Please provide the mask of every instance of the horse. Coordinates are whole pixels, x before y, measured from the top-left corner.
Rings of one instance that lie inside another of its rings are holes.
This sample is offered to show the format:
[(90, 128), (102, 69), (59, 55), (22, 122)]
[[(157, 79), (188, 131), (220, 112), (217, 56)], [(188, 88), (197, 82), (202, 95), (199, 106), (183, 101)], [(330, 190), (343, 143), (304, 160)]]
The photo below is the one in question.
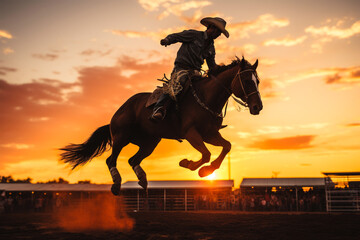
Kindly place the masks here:
[[(119, 195), (121, 187), (121, 176), (116, 166), (118, 156), (123, 148), (130, 143), (137, 145), (140, 149), (127, 161), (133, 169), (139, 181), (139, 185), (146, 190), (148, 182), (145, 171), (141, 168), (140, 163), (152, 153), (162, 138), (178, 140), (186, 140), (197, 150), (201, 153), (201, 159), (197, 161), (184, 159), (179, 162), (180, 166), (194, 171), (200, 168), (198, 173), (201, 178), (209, 175), (219, 168), (226, 155), (231, 149), (231, 143), (222, 137), (219, 130), (224, 127), (222, 110), (232, 94), (238, 97), (237, 101), (248, 107), (252, 115), (258, 115), (263, 107), (259, 89), (259, 79), (256, 71), (258, 64), (258, 59), (252, 66), (243, 56), (241, 60), (237, 57), (231, 64), (219, 66), (215, 71), (209, 71), (207, 77), (203, 77), (199, 80), (189, 81), (190, 85), (187, 91), (183, 91), (183, 95), (179, 101), (177, 109), (171, 107), (163, 121), (158, 122), (151, 120), (152, 109), (146, 108), (146, 102), (152, 93), (138, 93), (129, 98), (114, 114), (109, 124), (100, 127), (94, 131), (88, 140), (81, 144), (70, 144), (61, 149), (60, 160), (70, 165), (74, 169), (85, 164), (93, 158), (101, 155), (110, 147), (113, 151), (106, 161), (113, 181), (111, 192), (115, 195)], [(210, 161), (211, 154), (203, 142), (216, 146), (221, 146), (222, 150), (219, 156), (207, 166), (201, 166)]]

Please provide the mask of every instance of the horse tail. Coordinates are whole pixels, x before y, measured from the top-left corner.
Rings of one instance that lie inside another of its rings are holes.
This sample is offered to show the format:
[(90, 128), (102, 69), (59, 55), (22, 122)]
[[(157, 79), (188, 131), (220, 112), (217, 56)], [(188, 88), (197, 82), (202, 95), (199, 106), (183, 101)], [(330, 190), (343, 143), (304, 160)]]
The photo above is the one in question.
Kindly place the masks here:
[(63, 151), (60, 155), (60, 160), (71, 165), (73, 170), (79, 165), (81, 166), (85, 164), (95, 157), (99, 156), (107, 150), (108, 144), (111, 148), (112, 143), (111, 138), (110, 127), (109, 125), (105, 125), (101, 127), (94, 131), (88, 140), (81, 144), (70, 144), (65, 147), (59, 150)]

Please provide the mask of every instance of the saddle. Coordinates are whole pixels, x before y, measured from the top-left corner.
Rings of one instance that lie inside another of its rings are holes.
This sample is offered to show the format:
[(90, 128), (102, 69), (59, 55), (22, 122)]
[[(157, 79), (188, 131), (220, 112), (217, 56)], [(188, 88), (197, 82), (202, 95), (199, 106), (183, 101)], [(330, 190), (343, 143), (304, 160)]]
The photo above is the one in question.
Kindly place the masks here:
[[(154, 104), (158, 103), (157, 102), (163, 93), (168, 93), (168, 87), (166, 84), (170, 81), (168, 80), (162, 80), (165, 79), (163, 78), (167, 79), (166, 77), (162, 78), (164, 79), (158, 80), (166, 82), (162, 85), (164, 86), (158, 86), (152, 93), (149, 97), (146, 103), (146, 108), (151, 108)], [(189, 78), (182, 87), (182, 90), (176, 96), (176, 102), (179, 102), (188, 90), (190, 86), (190, 81), (194, 82), (199, 80), (202, 79), (202, 76), (193, 74), (191, 74), (190, 73)]]
[(157, 104), (157, 102), (162, 94), (164, 93), (163, 88), (158, 86), (149, 97), (147, 101), (145, 107), (146, 105), (146, 108), (152, 107), (156, 102)]

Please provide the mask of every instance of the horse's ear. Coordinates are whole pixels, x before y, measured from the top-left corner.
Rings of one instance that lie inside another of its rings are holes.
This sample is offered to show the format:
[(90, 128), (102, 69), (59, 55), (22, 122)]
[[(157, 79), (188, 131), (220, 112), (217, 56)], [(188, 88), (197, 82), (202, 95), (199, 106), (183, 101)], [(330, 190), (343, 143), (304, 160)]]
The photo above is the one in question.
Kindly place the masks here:
[(253, 66), (252, 66), (255, 71), (258, 66), (258, 59), (257, 59)]
[(241, 62), (241, 68), (244, 68), (245, 67), (245, 63), (246, 59), (245, 61), (244, 56), (243, 54), (242, 57), (240, 64)]

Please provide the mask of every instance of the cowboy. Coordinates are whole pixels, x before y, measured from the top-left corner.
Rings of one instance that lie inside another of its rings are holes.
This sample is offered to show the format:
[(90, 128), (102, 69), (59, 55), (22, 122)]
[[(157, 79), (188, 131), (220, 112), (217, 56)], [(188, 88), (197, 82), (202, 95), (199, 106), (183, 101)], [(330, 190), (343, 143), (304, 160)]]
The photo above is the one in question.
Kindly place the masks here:
[(210, 70), (216, 69), (218, 66), (215, 62), (215, 56), (214, 39), (218, 38), (223, 33), (228, 38), (230, 33), (225, 29), (226, 23), (224, 19), (217, 17), (213, 18), (209, 17), (201, 19), (200, 23), (207, 27), (207, 31), (188, 30), (178, 33), (171, 34), (160, 41), (160, 45), (166, 46), (174, 43), (181, 42), (182, 44), (179, 50), (178, 50), (174, 65), (175, 65), (171, 75), (171, 81), (176, 81), (175, 84), (178, 83), (177, 89), (171, 89), (172, 94), (167, 91), (163, 94), (160, 97), (153, 109), (153, 113), (151, 117), (154, 120), (160, 120), (164, 119), (166, 112), (165, 104), (170, 102), (176, 95), (180, 91), (187, 80), (193, 74), (200, 71), (205, 59), (209, 69)]

